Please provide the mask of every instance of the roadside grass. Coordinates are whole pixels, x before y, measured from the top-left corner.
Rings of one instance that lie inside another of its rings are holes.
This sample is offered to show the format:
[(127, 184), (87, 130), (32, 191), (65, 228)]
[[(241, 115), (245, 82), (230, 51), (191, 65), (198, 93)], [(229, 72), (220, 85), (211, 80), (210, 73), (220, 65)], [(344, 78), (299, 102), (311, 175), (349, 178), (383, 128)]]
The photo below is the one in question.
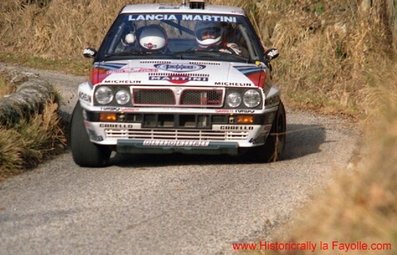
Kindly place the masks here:
[(45, 107), (42, 113), (35, 115), (28, 121), (21, 121), (12, 128), (0, 127), (0, 181), (11, 176), (18, 174), (34, 167), (50, 157), (63, 151), (66, 145), (66, 140), (57, 111), (58, 105), (53, 102), (49, 102)]
[[(281, 56), (273, 62), (275, 82), (281, 87), (284, 97), (296, 107), (313, 109), (323, 112), (341, 112), (345, 114), (359, 116), (365, 113), (363, 102), (367, 89), (373, 86), (371, 74), (389, 66), (392, 56), (390, 30), (387, 25), (383, 1), (375, 1), (369, 10), (361, 10), (358, 2), (351, 0), (334, 0), (324, 1), (312, 0), (286, 1), (270, 0), (266, 1), (224, 0), (212, 0), (211, 4), (221, 4), (239, 6), (243, 8), (251, 18), (257, 31), (265, 45), (277, 47)], [(1, 3), (0, 22), (0, 61), (11, 62), (41, 68), (62, 71), (80, 75), (88, 74), (90, 60), (83, 59), (81, 52), (84, 47), (92, 47), (97, 48), (120, 8), (127, 3), (147, 3), (160, 2), (155, 0), (140, 1), (117, 0), (109, 2), (99, 0), (85, 1), (79, 0), (70, 2), (52, 1), (32, 1), (33, 4), (22, 5), (17, 1), (8, 0)], [(181, 3), (181, 1), (163, 0), (167, 3)]]
[[(365, 156), (354, 169), (341, 172), (333, 185), (316, 197), (309, 207), (300, 213), (300, 217), (294, 221), (294, 225), (290, 229), (290, 234), (277, 240), (300, 242), (307, 240), (319, 242), (321, 241), (330, 243), (334, 240), (345, 243), (350, 243), (360, 241), (367, 243), (388, 243), (392, 244), (392, 250), (384, 250), (374, 251), (370, 254), (395, 254), (395, 248), (397, 244), (397, 191), (397, 167), (395, 163), (397, 158), (397, 107), (396, 92), (397, 86), (394, 86), (394, 93), (390, 96), (390, 90), (384, 92), (385, 98), (388, 103), (383, 104), (384, 109), (379, 109), (371, 114), (367, 127), (366, 137), (368, 141), (364, 149)], [(360, 254), (360, 251), (354, 251), (347, 254)], [(313, 254), (307, 251), (301, 254)], [(288, 254), (285, 252), (277, 254)]]
[(310, 111), (324, 115), (331, 115), (336, 116), (356, 122), (360, 120), (363, 116), (362, 110), (356, 105), (352, 105), (348, 107), (341, 105), (339, 100), (333, 99), (328, 98), (323, 95), (317, 95), (309, 92), (299, 91), (288, 91), (283, 99), (288, 107), (292, 109), (304, 111)]
[[(272, 251), (266, 250), (242, 251), (238, 254), (264, 254), (268, 255), (285, 254), (346, 254), (396, 254), (397, 240), (397, 167), (396, 163), (397, 155), (397, 76), (393, 70), (397, 69), (397, 64), (389, 68), (387, 73), (379, 74), (375, 83), (382, 83), (383, 87), (369, 88), (368, 95), (364, 100), (372, 109), (368, 114), (366, 119), (362, 120), (361, 126), (364, 133), (364, 138), (361, 142), (360, 151), (347, 168), (338, 170), (329, 187), (315, 195), (311, 202), (300, 210), (292, 221), (278, 230), (273, 236), (272, 242), (287, 243), (303, 243), (307, 241), (317, 244), (317, 248), (314, 253), (308, 250), (292, 251)], [(374, 243), (391, 245), (392, 250), (384, 250), (370, 251), (352, 250), (348, 252), (331, 248), (333, 240), (342, 243), (355, 243), (360, 241), (369, 245)], [(326, 243), (330, 246), (328, 251), (318, 249), (320, 242)], [(252, 243), (259, 244), (260, 241), (253, 240)]]

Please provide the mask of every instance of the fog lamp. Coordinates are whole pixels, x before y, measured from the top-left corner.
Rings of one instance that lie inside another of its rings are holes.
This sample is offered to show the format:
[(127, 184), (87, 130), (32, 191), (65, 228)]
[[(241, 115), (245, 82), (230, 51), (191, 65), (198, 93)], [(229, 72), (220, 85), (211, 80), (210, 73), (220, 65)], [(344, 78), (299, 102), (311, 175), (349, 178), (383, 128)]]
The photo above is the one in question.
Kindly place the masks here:
[(113, 122), (117, 121), (117, 114), (115, 113), (100, 113), (99, 116), (99, 120), (102, 122)]
[(254, 122), (254, 116), (250, 115), (239, 115), (241, 116), (237, 116), (236, 119), (237, 124), (253, 124)]

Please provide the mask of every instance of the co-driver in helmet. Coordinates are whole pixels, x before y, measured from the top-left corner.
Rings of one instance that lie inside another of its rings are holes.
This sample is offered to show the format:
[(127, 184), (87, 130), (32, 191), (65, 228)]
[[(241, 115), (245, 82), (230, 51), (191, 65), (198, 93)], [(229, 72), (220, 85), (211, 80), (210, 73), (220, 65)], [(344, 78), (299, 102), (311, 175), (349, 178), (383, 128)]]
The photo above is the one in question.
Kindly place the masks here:
[(143, 28), (142, 29), (139, 34), (139, 43), (140, 47), (142, 47), (145, 52), (150, 53), (160, 53), (158, 52), (164, 53), (167, 49), (166, 50), (167, 42), (167, 36), (165, 30), (159, 25), (150, 25)]
[(164, 29), (160, 25), (156, 25), (152, 25), (146, 26), (139, 29), (135, 29), (135, 26), (131, 25), (124, 33), (121, 37), (121, 41), (120, 48), (117, 50), (121, 52), (138, 53), (146, 53), (150, 54), (155, 53), (162, 53), (166, 50), (167, 40), (167, 36)]
[(227, 42), (227, 40), (224, 26), (218, 22), (200, 22), (196, 25), (195, 32), (195, 36), (199, 47), (197, 50), (201, 50), (216, 51), (237, 55), (241, 55), (242, 51), (236, 43), (232, 42)]

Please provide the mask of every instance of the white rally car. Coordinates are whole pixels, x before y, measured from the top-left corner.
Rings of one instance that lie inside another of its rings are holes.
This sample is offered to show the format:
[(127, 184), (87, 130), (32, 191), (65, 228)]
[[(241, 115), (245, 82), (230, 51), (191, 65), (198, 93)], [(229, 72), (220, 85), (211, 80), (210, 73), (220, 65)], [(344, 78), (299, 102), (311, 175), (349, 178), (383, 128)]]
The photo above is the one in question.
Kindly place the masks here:
[(123, 8), (106, 35), (99, 49), (88, 48), (84, 49), (84, 56), (94, 58), (89, 81), (80, 84), (78, 90), (79, 101), (73, 113), (71, 125), (71, 146), (74, 162), (80, 166), (95, 167), (105, 166), (108, 162), (112, 151), (120, 153), (184, 153), (241, 155), (257, 162), (266, 162), (278, 159), (283, 150), (285, 142), (286, 120), (284, 107), (280, 99), (280, 90), (272, 84), (269, 61), (278, 56), (277, 49), (265, 50), (251, 23), (241, 8), (222, 6), (205, 5), (204, 1), (195, 0), (179, 5), (150, 4), (128, 5)]

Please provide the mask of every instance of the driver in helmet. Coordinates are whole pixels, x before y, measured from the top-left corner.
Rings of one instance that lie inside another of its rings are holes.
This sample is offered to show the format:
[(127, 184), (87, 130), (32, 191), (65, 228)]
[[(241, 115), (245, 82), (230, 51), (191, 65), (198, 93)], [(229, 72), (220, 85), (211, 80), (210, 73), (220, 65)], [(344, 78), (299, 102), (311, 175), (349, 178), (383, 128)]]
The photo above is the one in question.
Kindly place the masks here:
[(199, 47), (197, 50), (217, 51), (231, 54), (240, 55), (242, 54), (242, 51), (236, 43), (228, 42), (224, 41), (227, 39), (225, 35), (225, 30), (224, 26), (220, 23), (212, 22), (201, 22), (196, 25), (195, 32), (195, 36)]
[(145, 52), (150, 53), (157, 53), (166, 51), (167, 41), (167, 36), (165, 30), (161, 26), (157, 25), (150, 25), (145, 27), (140, 31), (139, 38), (139, 43), (140, 47), (142, 47)]

